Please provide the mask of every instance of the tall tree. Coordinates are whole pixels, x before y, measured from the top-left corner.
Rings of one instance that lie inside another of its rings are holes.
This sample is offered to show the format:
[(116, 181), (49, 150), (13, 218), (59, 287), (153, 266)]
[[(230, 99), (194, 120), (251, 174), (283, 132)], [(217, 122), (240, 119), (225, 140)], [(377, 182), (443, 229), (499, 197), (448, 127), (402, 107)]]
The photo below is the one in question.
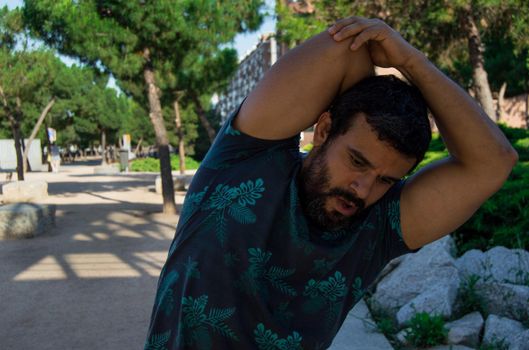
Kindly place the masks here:
[[(160, 162), (164, 213), (176, 213), (169, 155), (169, 147), (167, 134), (163, 119), (160, 99), (162, 90), (159, 85), (163, 83), (155, 72), (162, 67), (168, 57), (184, 58), (187, 51), (200, 42), (218, 40), (219, 33), (216, 28), (228, 19), (234, 24), (231, 29), (235, 32), (249, 28), (261, 20), (257, 10), (263, 1), (254, 0), (236, 1), (221, 5), (217, 2), (209, 1), (140, 1), (94, 0), (66, 1), (44, 0), (26, 0), (24, 10), (26, 21), (34, 33), (64, 54), (78, 57), (82, 62), (101, 67), (119, 80), (138, 82), (143, 81), (144, 93), (148, 102), (149, 115), (155, 132)], [(132, 96), (137, 95), (130, 91), (124, 91)]]
[(519, 0), (497, 1), (493, 0), (431, 1), (418, 0), (392, 1), (377, 0), (373, 1), (357, 0), (342, 0), (334, 2), (324, 0), (316, 1), (302, 1), (298, 3), (309, 3), (311, 11), (299, 11), (299, 6), (293, 6), (293, 1), (277, 1), (277, 10), (279, 18), (278, 27), (282, 40), (291, 43), (306, 39), (337, 19), (347, 14), (352, 13), (364, 16), (381, 18), (396, 29), (411, 43), (427, 54), (430, 59), (449, 72), (459, 74), (458, 69), (462, 68), (460, 63), (465, 60), (469, 63), (464, 65), (470, 68), (470, 85), (477, 99), (491, 118), (496, 118), (485, 60), (487, 54), (483, 38), (489, 34), (492, 29), (499, 28), (514, 40), (517, 54), (528, 46), (529, 28), (529, 6), (527, 1)]

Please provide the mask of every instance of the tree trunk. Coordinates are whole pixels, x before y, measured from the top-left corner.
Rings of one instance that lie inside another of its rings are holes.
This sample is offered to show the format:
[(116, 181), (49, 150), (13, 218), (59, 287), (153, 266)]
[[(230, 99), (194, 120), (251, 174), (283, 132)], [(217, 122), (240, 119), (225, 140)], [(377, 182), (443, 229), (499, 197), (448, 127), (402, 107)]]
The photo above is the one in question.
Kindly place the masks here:
[(472, 9), (468, 9), (464, 16), (464, 23), (467, 34), (469, 54), (473, 72), (473, 84), (477, 99), (486, 113), (492, 120), (497, 121), (495, 110), (489, 83), (487, 73), (484, 67), (484, 53), (485, 49), (483, 44), (476, 24), (472, 15)]
[(48, 131), (48, 128), (50, 128), (51, 124), (50, 125), (46, 125), (46, 132), (47, 148), (47, 156), (48, 168), (48, 172), (52, 172), (51, 159), (51, 143)]
[(206, 113), (202, 107), (199, 99), (196, 95), (192, 95), (191, 97), (195, 106), (195, 111), (197, 114), (199, 118), (202, 125), (206, 131), (207, 132), (210, 143), (211, 144), (212, 144), (215, 138), (216, 134), (215, 130), (214, 130), (206, 116)]
[(498, 115), (498, 121), (500, 121), (505, 117), (505, 113), (503, 108), (504, 102), (504, 96), (506, 91), (507, 85), (507, 84), (508, 83), (504, 82), (501, 87), (498, 96), (498, 109), (497, 107)]
[(102, 158), (101, 165), (105, 165), (108, 164), (107, 160), (106, 141), (106, 133), (104, 128), (102, 128), (101, 131), (101, 140), (102, 154)]
[(155, 132), (159, 158), (160, 162), (160, 170), (162, 186), (163, 206), (163, 212), (167, 214), (176, 214), (176, 207), (174, 195), (174, 186), (171, 169), (169, 146), (168, 140), (161, 109), (160, 98), (158, 94), (158, 89), (155, 83), (154, 69), (150, 60), (150, 53), (149, 49), (144, 49), (143, 55), (146, 62), (144, 69), (144, 78), (146, 85), (150, 111), (149, 116)]
[(134, 151), (134, 153), (138, 158), (138, 153), (140, 149), (143, 139), (143, 137), (140, 137), (140, 139)]
[(34, 127), (26, 145), (23, 155), (24, 172), (26, 172), (27, 171), (26, 166), (26, 162), (28, 159), (28, 155), (32, 141), (36, 136), (47, 114), (54, 104), (55, 102), (55, 98), (53, 97), (46, 106), (39, 117), (38, 121)]
[(13, 137), (14, 139), (16, 156), (17, 160), (17, 177), (19, 181), (23, 181), (24, 179), (23, 163), (22, 146), (21, 141), (20, 126), (19, 122), (16, 117), (11, 116), (13, 115), (8, 115), (9, 120), (11, 125)]
[(178, 149), (179, 151), (179, 166), (180, 174), (185, 174), (185, 156), (184, 139), (184, 135), (179, 108), (178, 99), (174, 99), (174, 103), (175, 121), (177, 134), (179, 139)]

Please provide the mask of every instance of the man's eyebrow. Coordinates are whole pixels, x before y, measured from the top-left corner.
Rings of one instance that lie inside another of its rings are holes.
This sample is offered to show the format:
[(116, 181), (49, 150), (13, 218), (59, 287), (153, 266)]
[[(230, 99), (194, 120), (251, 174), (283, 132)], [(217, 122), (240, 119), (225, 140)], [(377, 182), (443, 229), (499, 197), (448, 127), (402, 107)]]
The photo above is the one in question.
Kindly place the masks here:
[[(348, 152), (353, 156), (356, 158), (366, 166), (370, 168), (374, 168), (373, 164), (359, 151), (351, 147), (348, 147)], [(401, 178), (394, 177), (390, 176), (380, 176), (380, 178), (384, 179), (389, 180), (396, 183), (397, 182), (401, 180)]]
[(372, 163), (359, 151), (351, 147), (348, 147), (348, 152), (353, 156), (356, 158), (366, 166), (370, 168), (372, 168), (374, 167)]

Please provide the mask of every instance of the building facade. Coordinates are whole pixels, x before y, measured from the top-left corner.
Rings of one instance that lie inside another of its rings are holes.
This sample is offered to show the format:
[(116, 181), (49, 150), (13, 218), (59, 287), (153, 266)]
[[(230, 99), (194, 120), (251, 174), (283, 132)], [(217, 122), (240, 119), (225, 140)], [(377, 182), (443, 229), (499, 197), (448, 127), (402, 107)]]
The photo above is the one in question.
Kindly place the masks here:
[(223, 123), (232, 111), (236, 109), (264, 75), (267, 70), (275, 63), (280, 55), (280, 49), (275, 38), (270, 34), (262, 36), (255, 49), (242, 59), (236, 72), (229, 84), (225, 94), (220, 96), (217, 106), (217, 109), (221, 116)]

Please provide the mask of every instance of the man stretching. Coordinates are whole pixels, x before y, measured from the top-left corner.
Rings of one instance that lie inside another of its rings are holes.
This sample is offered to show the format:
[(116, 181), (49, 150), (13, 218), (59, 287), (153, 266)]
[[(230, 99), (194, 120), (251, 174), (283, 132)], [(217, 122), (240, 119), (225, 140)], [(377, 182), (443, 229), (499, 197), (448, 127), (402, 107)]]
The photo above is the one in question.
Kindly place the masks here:
[[(159, 283), (145, 349), (324, 349), (329, 346), (347, 314), (389, 260), (414, 250), (451, 232), (467, 220), (481, 204), (501, 187), (517, 160), (517, 155), (502, 133), (475, 102), (396, 32), (380, 20), (351, 17), (335, 23), (328, 31), (315, 36), (284, 56), (276, 63), (222, 128), (191, 184)], [(404, 179), (423, 158), (431, 137), (426, 107), (432, 112), (450, 155)], [(299, 155), (299, 132), (315, 123), (314, 148), (305, 158)], [(373, 65), (397, 68), (414, 86), (388, 76), (372, 77)]]

